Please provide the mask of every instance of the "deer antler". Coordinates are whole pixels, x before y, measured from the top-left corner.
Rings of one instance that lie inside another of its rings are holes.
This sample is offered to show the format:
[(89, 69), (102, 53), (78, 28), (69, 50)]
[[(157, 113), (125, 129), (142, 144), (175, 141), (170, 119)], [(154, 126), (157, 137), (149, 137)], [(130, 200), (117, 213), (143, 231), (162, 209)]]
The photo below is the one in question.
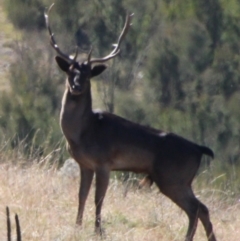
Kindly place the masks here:
[[(119, 37), (117, 44), (112, 45), (115, 47), (113, 51), (108, 55), (102, 58), (95, 58), (91, 60), (92, 47), (91, 49), (90, 49), (87, 60), (87, 63), (90, 64), (98, 62), (105, 62), (113, 58), (119, 54), (120, 52), (120, 47), (121, 43), (128, 31), (130, 26), (131, 26), (131, 20), (134, 14), (127, 14), (125, 24), (123, 29)], [(45, 18), (46, 25), (50, 36), (50, 43), (51, 45), (60, 56), (66, 60), (72, 63), (72, 62), (76, 62), (78, 54), (78, 47), (76, 50), (75, 56), (73, 57), (63, 53), (60, 49), (56, 42), (54, 38), (54, 32), (53, 34), (49, 23), (49, 15), (53, 6), (54, 6), (54, 3), (53, 3), (44, 14)]]
[(134, 15), (133, 13), (131, 14), (127, 14), (125, 24), (123, 29), (118, 39), (118, 40), (117, 44), (112, 45), (115, 46), (114, 50), (108, 55), (102, 58), (95, 58), (91, 60), (91, 56), (92, 48), (90, 51), (88, 57), (88, 61), (86, 61), (90, 64), (98, 62), (105, 62), (113, 58), (119, 54), (120, 52), (120, 46), (123, 39), (126, 35), (128, 31), (130, 26), (132, 25), (131, 20)]
[(78, 48), (76, 48), (76, 52), (74, 57), (68, 55), (63, 53), (58, 46), (54, 38), (54, 32), (53, 34), (49, 23), (49, 15), (53, 6), (54, 6), (54, 3), (53, 3), (44, 14), (45, 18), (46, 25), (50, 36), (50, 43), (51, 45), (61, 57), (70, 62), (76, 62), (76, 61), (78, 54)]

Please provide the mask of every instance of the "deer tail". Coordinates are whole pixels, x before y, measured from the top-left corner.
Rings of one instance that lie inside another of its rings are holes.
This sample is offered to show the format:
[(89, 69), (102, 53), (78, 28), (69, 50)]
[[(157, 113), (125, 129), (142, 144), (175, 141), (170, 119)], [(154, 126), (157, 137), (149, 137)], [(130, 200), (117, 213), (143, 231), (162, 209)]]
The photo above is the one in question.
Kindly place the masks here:
[(213, 158), (214, 158), (214, 153), (210, 148), (203, 146), (199, 146), (201, 151), (202, 151), (202, 153), (207, 155)]

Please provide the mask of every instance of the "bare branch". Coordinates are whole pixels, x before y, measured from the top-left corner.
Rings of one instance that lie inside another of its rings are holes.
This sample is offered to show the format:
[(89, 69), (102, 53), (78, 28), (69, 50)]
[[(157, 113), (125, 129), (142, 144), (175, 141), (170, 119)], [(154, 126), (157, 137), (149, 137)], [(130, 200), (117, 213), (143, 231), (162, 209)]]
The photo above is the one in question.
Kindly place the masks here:
[(9, 209), (10, 208), (6, 207), (7, 222), (7, 237), (8, 239), (6, 240), (11, 241), (11, 227), (10, 214)]
[(16, 228), (17, 241), (21, 241), (21, 231), (19, 219), (17, 214), (15, 214), (15, 218)]
[[(11, 241), (11, 227), (10, 212), (8, 207), (6, 207), (7, 224), (7, 241)], [(21, 241), (22, 240), (21, 237), (21, 231), (19, 219), (17, 214), (15, 214), (16, 231), (16, 233), (17, 241)]]

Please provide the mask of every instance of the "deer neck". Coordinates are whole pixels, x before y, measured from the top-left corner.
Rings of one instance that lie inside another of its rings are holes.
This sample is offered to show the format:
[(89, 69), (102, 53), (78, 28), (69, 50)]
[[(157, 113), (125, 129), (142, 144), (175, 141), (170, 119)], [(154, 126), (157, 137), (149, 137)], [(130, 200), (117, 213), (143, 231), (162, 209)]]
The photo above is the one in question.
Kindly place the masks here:
[(83, 132), (88, 130), (88, 128), (91, 124), (93, 120), (92, 102), (91, 93), (91, 89), (89, 88), (83, 93), (80, 95), (72, 95), (67, 87), (64, 93), (62, 101), (62, 105), (60, 117), (60, 122), (62, 130), (65, 136), (69, 143), (73, 143), (77, 144), (80, 140), (80, 137)]

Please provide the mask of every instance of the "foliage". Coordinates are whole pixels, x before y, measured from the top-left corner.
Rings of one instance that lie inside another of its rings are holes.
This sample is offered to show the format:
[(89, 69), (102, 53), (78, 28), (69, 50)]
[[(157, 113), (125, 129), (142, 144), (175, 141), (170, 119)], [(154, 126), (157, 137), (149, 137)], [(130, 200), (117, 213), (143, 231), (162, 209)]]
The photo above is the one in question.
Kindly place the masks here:
[[(240, 33), (240, 8), (237, 0), (228, 1), (224, 0), (181, 0), (177, 1), (169, 0), (138, 1), (134, 0), (112, 0), (100, 1), (72, 0), (67, 2), (63, 0), (57, 0), (51, 14), (51, 22), (60, 46), (68, 52), (73, 51), (77, 44), (84, 54), (93, 46), (93, 56), (105, 56), (111, 49), (110, 44), (116, 41), (124, 21), (126, 10), (135, 13), (132, 27), (123, 43), (121, 55), (119, 59), (110, 62), (109, 71), (101, 76), (103, 82), (98, 82), (99, 90), (103, 97), (105, 107), (109, 110), (135, 121), (169, 131), (173, 131), (199, 143), (212, 147), (216, 154), (216, 164), (218, 172), (232, 173), (232, 164), (238, 171), (240, 163), (239, 147), (240, 133), (240, 126), (239, 121), (240, 115), (239, 102), (240, 80), (240, 45), (239, 41)], [(31, 49), (28, 57), (24, 57), (23, 61), (14, 63), (10, 70), (10, 80), (12, 84), (12, 98), (7, 101), (9, 94), (6, 94), (0, 106), (2, 114), (1, 125), (11, 132), (23, 136), (30, 132), (35, 133), (39, 128), (49, 133), (49, 125), (53, 128), (51, 133), (56, 133), (54, 118), (59, 107), (60, 100), (55, 87), (50, 85), (46, 87), (46, 79), (55, 79), (52, 69), (42, 71), (49, 49), (41, 48), (38, 52), (34, 49), (36, 44), (28, 43)], [(30, 39), (35, 33), (31, 29), (42, 29), (42, 5), (48, 6), (52, 3), (48, 0), (42, 1), (10, 0), (4, 4), (10, 20), (26, 34)], [(15, 127), (9, 127), (7, 112), (11, 112), (12, 117), (15, 121)], [(21, 21), (22, 16), (32, 20), (28, 25)], [(47, 45), (47, 38), (42, 38), (41, 45)], [(37, 8), (37, 13), (32, 18), (27, 14), (32, 14)], [(38, 101), (33, 100), (37, 93)], [(29, 88), (27, 92), (23, 92), (25, 88)], [(23, 47), (27, 41), (23, 40)]]
[(4, 0), (5, 9), (6, 9), (9, 18), (14, 25), (16, 27), (22, 29), (41, 29), (46, 26), (45, 25), (43, 16), (44, 8), (44, 7), (41, 0)]
[[(9, 73), (9, 79), (12, 91), (3, 93), (1, 97), (0, 122), (2, 137), (7, 138), (5, 137), (11, 138), (11, 143), (12, 148), (16, 147), (22, 143), (25, 145), (25, 153), (29, 155), (33, 155), (33, 153), (39, 156), (46, 155), (51, 152), (59, 143), (61, 134), (60, 133), (57, 119), (60, 106), (59, 99), (59, 84), (56, 79), (56, 75), (53, 71), (50, 62), (43, 49), (32, 45), (31, 41), (37, 42), (37, 39), (41, 37), (41, 35), (35, 35), (31, 40), (25, 39), (25, 45), (22, 43), (14, 43), (11, 47), (15, 50), (16, 58), (15, 62), (10, 66)], [(35, 50), (30, 47), (28, 46), (34, 46)], [(43, 61), (45, 58), (45, 64)]]

